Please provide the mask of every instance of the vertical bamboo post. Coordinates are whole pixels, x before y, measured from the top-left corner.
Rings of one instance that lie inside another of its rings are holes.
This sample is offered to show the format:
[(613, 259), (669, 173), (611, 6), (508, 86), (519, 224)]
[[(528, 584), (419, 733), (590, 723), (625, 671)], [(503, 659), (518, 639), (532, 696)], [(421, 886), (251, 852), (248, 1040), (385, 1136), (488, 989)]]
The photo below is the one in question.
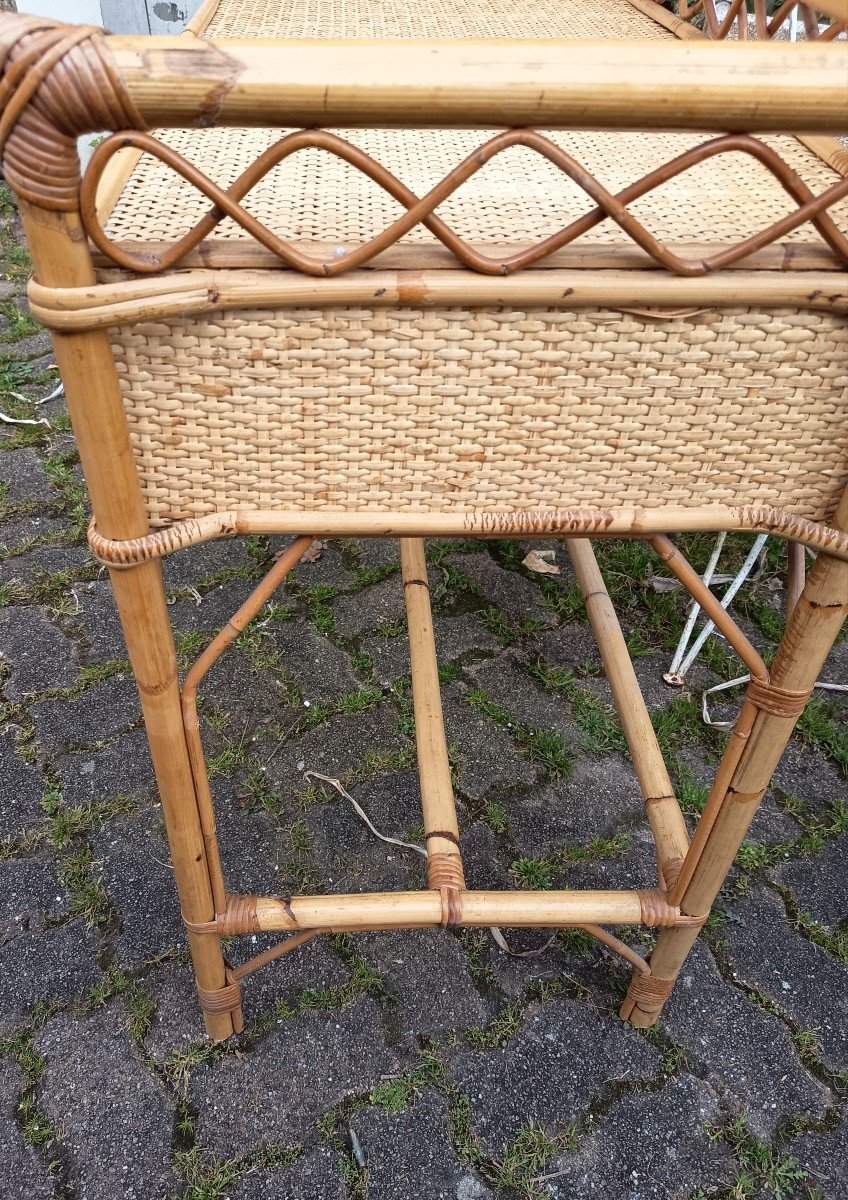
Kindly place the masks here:
[(643, 796), (656, 847), (661, 888), (670, 886), (688, 850), (689, 839), (685, 823), (663, 760), (620, 625), (595, 557), (591, 543), (584, 539), (569, 539), (567, 547), (628, 745)]
[[(732, 741), (725, 754), (735, 763), (720, 807), (679, 903), (685, 914), (706, 917), (726, 877), (799, 717), (778, 714), (758, 709), (749, 736), (741, 749)], [(821, 553), (808, 574), (802, 593), (794, 605), (770, 673), (771, 685), (789, 692), (808, 693), (817, 681), (827, 656), (848, 613), (848, 564)], [(635, 977), (620, 1014), (639, 1028), (654, 1024), (698, 932), (698, 928), (663, 929), (650, 960), (654, 997), (644, 994)], [(845, 490), (833, 524), (840, 529), (848, 528), (848, 490)], [(672, 892), (670, 903), (679, 902)]]
[[(139, 693), (166, 822), (180, 904), (187, 921), (208, 921), (213, 913), (212, 894), (192, 774), (183, 730), (175, 648), (166, 605), (160, 561), (109, 572)], [(108, 538), (125, 539), (146, 535), (148, 524), (130, 444), (118, 378), (107, 333), (53, 334), (53, 342), (98, 528)], [(21, 200), (20, 209), (38, 283), (54, 287), (86, 287), (96, 282), (78, 212), (55, 212)], [(225, 966), (218, 937), (188, 935), (198, 986), (208, 992), (225, 986)], [(207, 1032), (219, 1041), (240, 1027), (240, 1013), (205, 1013)]]
[(424, 544), (421, 539), (402, 538), (400, 542), (402, 573), (408, 620), (416, 744), (422, 799), (422, 808), (428, 852), (428, 876), (430, 887), (461, 889), (464, 885), (457, 818), (444, 728)]

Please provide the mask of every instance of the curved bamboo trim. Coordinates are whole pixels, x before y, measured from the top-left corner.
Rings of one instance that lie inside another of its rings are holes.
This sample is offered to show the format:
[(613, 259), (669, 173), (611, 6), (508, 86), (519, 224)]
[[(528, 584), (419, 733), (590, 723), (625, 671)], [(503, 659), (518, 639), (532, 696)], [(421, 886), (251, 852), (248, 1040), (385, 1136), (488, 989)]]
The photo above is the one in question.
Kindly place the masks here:
[(27, 291), (33, 317), (46, 327), (63, 332), (81, 332), (173, 317), (246, 308), (274, 308), (368, 306), (450, 307), (454, 306), (592, 308), (638, 307), (657, 311), (730, 306), (800, 307), (848, 314), (848, 276), (842, 274), (741, 272), (687, 279), (656, 271), (540, 271), (508, 277), (477, 276), (461, 270), (403, 271), (362, 270), (339, 278), (312, 280), (296, 272), (199, 270), (146, 279), (104, 283), (84, 288), (50, 289), (31, 279)]
[[(809, 221), (838, 258), (848, 262), (848, 242), (827, 211), (848, 194), (848, 180), (840, 180), (816, 197), (771, 147), (746, 133), (716, 137), (682, 153), (613, 195), (579, 161), (535, 129), (511, 129), (499, 133), (477, 148), (420, 199), (381, 163), (352, 143), (328, 131), (299, 130), (284, 136), (256, 158), (226, 190), (175, 150), (146, 132), (124, 132), (107, 139), (94, 153), (80, 191), (80, 204), (86, 231), (99, 252), (123, 268), (140, 274), (159, 273), (179, 264), (184, 255), (196, 249), (224, 218), (229, 218), (291, 268), (316, 277), (340, 276), (366, 264), (418, 225), (423, 225), (469, 269), (487, 275), (508, 275), (537, 263), (607, 220), (612, 220), (659, 265), (680, 276), (699, 276), (731, 266), (753, 252), (775, 241)], [(241, 204), (252, 188), (288, 157), (306, 148), (318, 148), (348, 163), (391, 195), (406, 211), (378, 234), (341, 257), (323, 258), (303, 252), (279, 237)], [(737, 243), (704, 258), (683, 259), (657, 240), (629, 209), (627, 205), (702, 162), (727, 153), (743, 153), (757, 160), (778, 182), (797, 205), (794, 210)], [(515, 145), (526, 147), (548, 160), (595, 202), (594, 209), (527, 250), (500, 258), (473, 250), (435, 211), (491, 160)], [(213, 203), (209, 211), (159, 258), (144, 249), (129, 250), (110, 241), (97, 214), (98, 182), (111, 161), (128, 147), (141, 148), (173, 170)]]
[(111, 540), (102, 536), (93, 523), (89, 529), (89, 543), (95, 558), (113, 568), (129, 567), (217, 537), (245, 534), (289, 534), (331, 537), (476, 537), (480, 538), (585, 536), (598, 537), (646, 537), (672, 529), (679, 533), (745, 530), (787, 538), (848, 562), (848, 533), (768, 506), (714, 506), (698, 507), (667, 506), (656, 510), (632, 507), (609, 510), (570, 510), (450, 513), (440, 511), (395, 513), (323, 509), (304, 511), (244, 510), (214, 514), (184, 520), (145, 536), (126, 540)]
[(219, 40), (212, 44), (185, 39), (109, 37), (108, 49), (148, 127), (200, 124), (431, 127), (539, 126), (549, 128), (667, 128), (670, 118), (677, 129), (839, 132), (845, 124), (843, 90), (846, 51), (838, 45), (747, 44), (719, 48), (702, 41), (674, 43), (580, 42), (561, 40), (406, 40), (394, 42)]

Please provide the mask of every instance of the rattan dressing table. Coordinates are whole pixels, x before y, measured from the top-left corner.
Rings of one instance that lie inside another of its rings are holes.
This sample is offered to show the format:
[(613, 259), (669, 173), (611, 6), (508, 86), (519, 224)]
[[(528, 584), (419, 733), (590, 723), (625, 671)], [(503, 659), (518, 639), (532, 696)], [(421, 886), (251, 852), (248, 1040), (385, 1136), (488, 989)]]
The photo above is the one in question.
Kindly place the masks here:
[[(140, 693), (207, 1030), (217, 1040), (242, 1027), (239, 977), (222, 958), (221, 937), (272, 930), (288, 935), (262, 962), (323, 932), (446, 926), (580, 926), (625, 956), (635, 969), (623, 1015), (641, 1026), (654, 1022), (735, 855), (848, 608), (848, 285), (848, 157), (830, 137), (846, 127), (844, 43), (715, 45), (649, 0), (483, 1), (471, 5), (269, 0), (209, 0), (180, 40), (124, 38), (22, 16), (0, 18), (3, 169), (18, 197), (34, 261), (31, 308), (53, 334), (93, 506), (90, 546), (110, 572)], [(317, 537), (400, 537), (428, 860), (421, 892), (261, 897), (226, 893), (195, 702), (203, 676)], [(636, 767), (657, 852), (657, 878), (632, 891), (478, 892), (466, 889), (442, 718), (422, 537), (565, 537)], [(696, 833), (687, 830), (588, 537), (646, 537), (743, 659), (752, 679)], [(701, 583), (669, 535), (721, 529), (771, 532), (819, 555), (794, 592), (785, 637), (770, 667)], [(161, 575), (161, 557), (210, 538), (250, 533), (296, 534), (296, 540), (180, 684)], [(661, 930), (649, 963), (619, 941), (608, 927), (641, 923)], [(113, 130), (79, 179), (76, 136)], [(824, 11), (840, 19), (843, 0), (826, 0)]]

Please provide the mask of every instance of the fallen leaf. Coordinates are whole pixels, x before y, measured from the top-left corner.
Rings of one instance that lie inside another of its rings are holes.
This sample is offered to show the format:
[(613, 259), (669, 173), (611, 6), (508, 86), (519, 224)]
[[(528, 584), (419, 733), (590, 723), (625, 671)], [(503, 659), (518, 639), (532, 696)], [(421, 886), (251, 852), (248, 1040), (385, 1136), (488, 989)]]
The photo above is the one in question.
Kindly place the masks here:
[(682, 586), (678, 580), (672, 578), (655, 576), (650, 578), (649, 585), (653, 591), (660, 594), (669, 593), (679, 589)]
[(327, 548), (327, 542), (323, 541), (315, 540), (302, 556), (301, 562), (305, 564), (313, 563), (317, 561), (321, 558), (323, 553)]
[[(663, 576), (651, 576), (647, 581), (652, 590), (660, 594), (669, 593), (681, 589), (682, 585), (677, 579)], [(710, 587), (733, 582), (735, 576), (718, 574), (713, 576), (710, 582)]]
[[(316, 562), (321, 558), (323, 553), (327, 548), (328, 543), (324, 541), (315, 540), (304, 553), (300, 560), (301, 563), (308, 564)], [(286, 552), (286, 550), (282, 550), (273, 555), (274, 561), (278, 561)]]
[(554, 564), (555, 553), (552, 549), (542, 551), (530, 551), (523, 560), (522, 565), (532, 572), (549, 575), (560, 575), (560, 569)]

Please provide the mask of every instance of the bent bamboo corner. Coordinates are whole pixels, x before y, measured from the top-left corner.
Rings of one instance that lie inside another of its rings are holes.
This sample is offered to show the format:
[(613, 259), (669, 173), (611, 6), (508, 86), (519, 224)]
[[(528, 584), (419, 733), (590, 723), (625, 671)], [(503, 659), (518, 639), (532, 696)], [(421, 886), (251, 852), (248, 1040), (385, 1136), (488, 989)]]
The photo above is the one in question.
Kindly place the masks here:
[[(210, 1035), (218, 1040), (242, 1028), (240, 979), (323, 932), (360, 930), (525, 925), (583, 928), (632, 964), (635, 973), (621, 1014), (639, 1026), (654, 1023), (705, 920), (848, 610), (848, 461), (838, 445), (822, 463), (796, 470), (789, 448), (783, 474), (766, 462), (722, 502), (623, 496), (623, 478), (635, 470), (621, 455), (618, 429), (630, 419), (626, 406), (575, 476), (573, 503), (546, 503), (531, 454), (513, 494), (451, 493), (439, 459), (434, 487), (364, 502), (303, 487), (296, 504), (227, 503), (223, 484), (215, 495), (153, 505), (150, 481), (181, 434), (173, 412), (141, 431), (116, 367), (117, 339), (141, 328), (144, 352), (183, 323), (263, 313), (293, 348), (286, 314), (365, 313), (365, 323), (405, 313), (415, 321), (443, 320), (452, 345), (477, 313), (582, 313), (671, 326), (728, 311), (808, 313), (833, 339), (833, 322), (848, 311), (848, 238), (833, 215), (848, 195), (844, 152), (826, 136), (846, 131), (848, 48), (824, 35), (806, 44), (714, 44), (649, 0), (629, 2), (680, 41), (409, 40), (388, 44), (345, 40), (202, 40), (221, 4), (208, 0), (181, 39), (122, 38), (24, 16), (0, 16), (0, 147), (7, 179), (17, 195), (35, 269), (29, 295), (35, 316), (51, 329), (94, 510), (90, 547), (108, 567), (144, 712), (202, 1009)], [(427, 863), (423, 890), (392, 894), (254, 897), (227, 892), (200, 732), (196, 694), (210, 668), (280, 586), (317, 536), (400, 538)], [(618, 891), (483, 892), (467, 887), (442, 714), (424, 537), (564, 537), (634, 764), (656, 848), (656, 879), (644, 888)], [(700, 820), (691, 838), (588, 537), (643, 537), (747, 664), (751, 682)], [(733, 529), (769, 532), (819, 552), (806, 578), (794, 557), (792, 604), (781, 646), (769, 667), (685, 561), (668, 532)], [(296, 539), (180, 683), (159, 560), (212, 537), (256, 532), (296, 534)], [(316, 150), (361, 172), (399, 204), (402, 214), (382, 231), (346, 246), (288, 240), (251, 212), (245, 198), (287, 155)], [(518, 147), (543, 159), (588, 197), (589, 211), (540, 238), (495, 254), (490, 244), (461, 237), (437, 210), (504, 150)], [(635, 201), (725, 154), (755, 162), (786, 197), (791, 209), (720, 245), (659, 237), (631, 211)], [(323, 126), (496, 130), (421, 197), (377, 159)], [(110, 215), (143, 153), (156, 158), (208, 201), (209, 208), (171, 240), (125, 241), (110, 234)], [(710, 137), (613, 191), (550, 134), (568, 129), (693, 131)], [(226, 189), (150, 129), (226, 126), (300, 127), (268, 145)], [(830, 170), (823, 190), (813, 190), (763, 135), (792, 127)], [(280, 931), (287, 938), (235, 971), (224, 961), (221, 937)], [(464, 480), (479, 477), (486, 455), (461, 426), (455, 442), (437, 454), (431, 433), (415, 451), (460, 462)], [(648, 963), (603, 926), (638, 925), (660, 930)], [(75, 138), (105, 130), (110, 133), (81, 179)], [(600, 225), (620, 231), (615, 245), (585, 240)], [(267, 478), (299, 477), (293, 462), (269, 465)], [(754, 12), (767, 40), (785, 18), (764, 19), (759, 0)], [(237, 224), (242, 241), (213, 236), (225, 217)], [(350, 463), (379, 454), (374, 441), (353, 448)], [(518, 437), (493, 402), (483, 416)], [(844, 0), (823, 0), (818, 9), (840, 21)], [(598, 474), (598, 503), (583, 502), (580, 492)], [(714, 38), (723, 36), (710, 1), (703, 12)], [(431, 235), (427, 243), (400, 242), (420, 229)], [(803, 227), (815, 240), (790, 240)], [(790, 320), (787, 345), (800, 337)], [(799, 424), (790, 410), (781, 429)]]

